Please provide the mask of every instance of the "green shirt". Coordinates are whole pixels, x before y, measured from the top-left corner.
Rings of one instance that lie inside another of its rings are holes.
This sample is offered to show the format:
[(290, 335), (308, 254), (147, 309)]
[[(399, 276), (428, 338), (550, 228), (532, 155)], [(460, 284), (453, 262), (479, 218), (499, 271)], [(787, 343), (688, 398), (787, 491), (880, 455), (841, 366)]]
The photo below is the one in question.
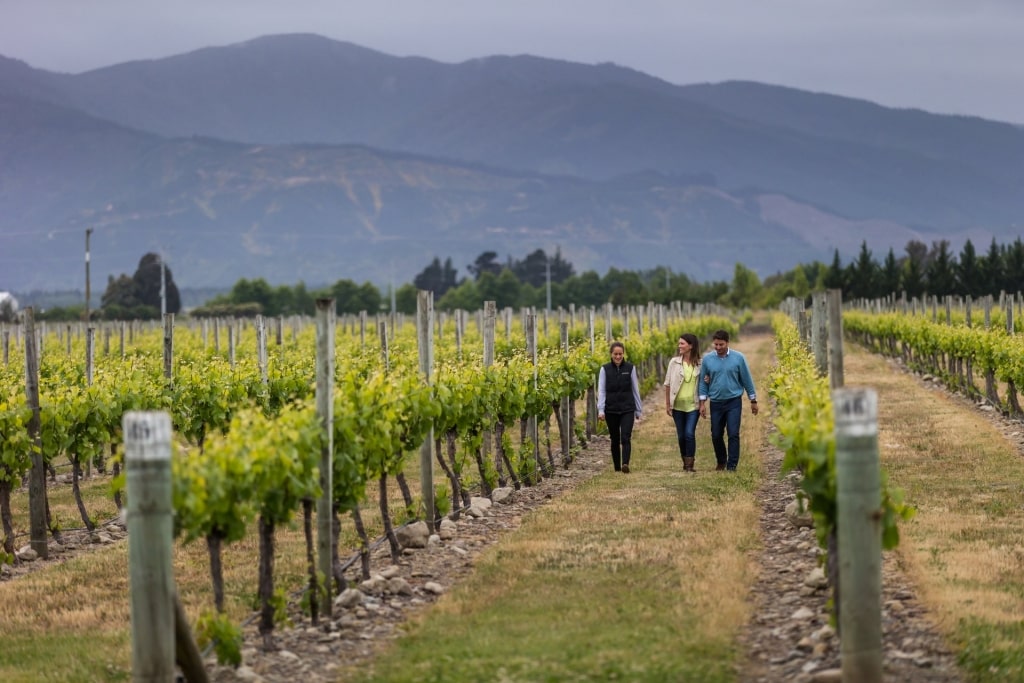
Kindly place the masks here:
[(683, 412), (690, 412), (696, 410), (698, 407), (695, 400), (696, 386), (699, 379), (698, 368), (684, 362), (681, 365), (681, 373), (682, 379), (681, 384), (673, 405), (673, 409)]

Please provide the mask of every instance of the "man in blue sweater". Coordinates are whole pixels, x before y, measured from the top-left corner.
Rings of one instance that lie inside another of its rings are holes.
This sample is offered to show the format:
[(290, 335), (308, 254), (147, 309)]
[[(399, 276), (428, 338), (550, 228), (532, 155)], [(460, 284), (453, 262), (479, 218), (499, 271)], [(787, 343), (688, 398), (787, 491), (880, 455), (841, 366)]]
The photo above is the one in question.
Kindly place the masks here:
[[(724, 330), (717, 330), (712, 336), (713, 350), (704, 355), (701, 366), (703, 373), (699, 391), (699, 409), (701, 417), (706, 419), (710, 401), (710, 420), (712, 441), (717, 463), (717, 470), (736, 471), (740, 454), (740, 430), (742, 410), (742, 396), (745, 391), (750, 399), (752, 415), (758, 415), (758, 407), (753, 380), (745, 358), (739, 351), (729, 349), (729, 333)], [(723, 436), (726, 431), (728, 435), (728, 450)]]

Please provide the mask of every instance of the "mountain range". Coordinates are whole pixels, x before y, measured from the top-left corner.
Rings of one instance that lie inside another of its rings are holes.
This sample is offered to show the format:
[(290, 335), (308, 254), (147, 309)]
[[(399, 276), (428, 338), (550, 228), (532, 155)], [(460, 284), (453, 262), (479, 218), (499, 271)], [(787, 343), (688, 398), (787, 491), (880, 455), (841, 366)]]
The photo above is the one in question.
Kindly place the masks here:
[(416, 57), (397, 57), (310, 34), (289, 34), (74, 74), (52, 73), (0, 56), (0, 290), (61, 289), (81, 283), (84, 230), (92, 227), (91, 262), (95, 278), (132, 271), (145, 251), (163, 252), (180, 286), (227, 286), (242, 277), (315, 285), (341, 280), (406, 283), (436, 255), (462, 267), (487, 249), (518, 258), (538, 248), (560, 251), (579, 270), (636, 269), (665, 264), (698, 280), (729, 279), (737, 261), (765, 275), (809, 261), (853, 256), (863, 240), (877, 253), (917, 240), (949, 239), (956, 249), (969, 237), (978, 248), (1019, 237), (1024, 214), (1024, 130), (1008, 123), (885, 107), (850, 98), (749, 82), (677, 85), (613, 64), (588, 65), (528, 56), (492, 56), (452, 65)]

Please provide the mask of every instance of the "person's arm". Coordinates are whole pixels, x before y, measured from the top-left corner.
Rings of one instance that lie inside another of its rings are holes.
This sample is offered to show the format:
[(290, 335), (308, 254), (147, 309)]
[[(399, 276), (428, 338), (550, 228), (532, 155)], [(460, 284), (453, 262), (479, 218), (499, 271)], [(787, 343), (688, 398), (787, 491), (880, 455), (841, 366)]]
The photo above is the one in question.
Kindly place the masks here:
[(750, 402), (752, 415), (757, 415), (759, 408), (755, 388), (749, 368), (744, 358), (741, 366), (740, 379), (745, 390), (747, 391)]
[(674, 364), (673, 361), (675, 359), (670, 359), (666, 371), (665, 378), (663, 383), (665, 388), (665, 401), (666, 411), (669, 416), (672, 416), (671, 397), (671, 376)]
[(701, 418), (707, 418), (707, 405), (710, 379), (710, 375), (705, 368), (706, 364), (702, 362), (699, 368), (701, 373), (698, 382), (698, 399), (699, 403), (698, 408)]
[(740, 366), (740, 383), (747, 393), (751, 402), (756, 402), (757, 398), (754, 383), (748, 365), (744, 359)]
[(599, 419), (603, 419), (606, 400), (605, 373), (604, 367), (602, 366), (599, 371), (597, 404), (598, 416)]
[(642, 414), (642, 399), (640, 393), (638, 377), (635, 367), (631, 371), (631, 379), (632, 391), (635, 404), (635, 418), (641, 418)]

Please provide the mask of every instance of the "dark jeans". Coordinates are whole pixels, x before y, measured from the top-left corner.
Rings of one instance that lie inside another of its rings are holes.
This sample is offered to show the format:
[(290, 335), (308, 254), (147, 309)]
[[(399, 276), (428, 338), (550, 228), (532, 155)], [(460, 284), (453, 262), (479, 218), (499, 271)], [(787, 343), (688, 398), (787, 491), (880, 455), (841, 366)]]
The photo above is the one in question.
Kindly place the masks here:
[[(726, 469), (736, 470), (740, 454), (740, 428), (742, 412), (742, 395), (734, 398), (721, 401), (710, 400), (710, 415), (711, 437), (717, 463), (726, 465)], [(727, 432), (728, 439), (728, 450), (723, 435)]]
[(673, 409), (672, 414), (675, 424), (681, 457), (695, 457), (696, 447), (696, 430), (699, 418), (699, 410), (685, 412)]
[(619, 472), (621, 465), (630, 463), (631, 447), (631, 435), (634, 424), (635, 416), (633, 412), (622, 414), (606, 413), (605, 418), (609, 431), (611, 442), (611, 451), (614, 469)]

